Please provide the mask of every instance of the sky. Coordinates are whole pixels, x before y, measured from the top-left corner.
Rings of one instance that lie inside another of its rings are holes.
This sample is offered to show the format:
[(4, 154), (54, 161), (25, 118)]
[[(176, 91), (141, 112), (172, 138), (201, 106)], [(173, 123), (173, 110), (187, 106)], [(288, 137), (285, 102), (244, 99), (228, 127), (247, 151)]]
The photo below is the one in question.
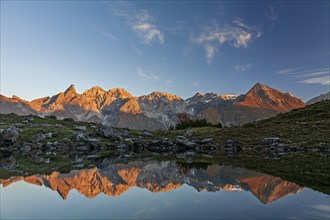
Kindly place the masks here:
[(212, 92), (220, 94), (245, 94), (255, 83), (259, 82), (282, 91), (291, 93), (306, 100), (329, 91), (330, 82), (329, 69), (329, 1), (314, 1), (126, 1), (1, 1), (1, 94), (9, 97), (16, 95), (26, 100), (55, 95), (73, 84), (79, 93), (94, 86), (100, 86), (106, 90), (120, 87), (137, 96), (148, 94), (154, 91), (164, 91), (187, 98), (198, 92)]

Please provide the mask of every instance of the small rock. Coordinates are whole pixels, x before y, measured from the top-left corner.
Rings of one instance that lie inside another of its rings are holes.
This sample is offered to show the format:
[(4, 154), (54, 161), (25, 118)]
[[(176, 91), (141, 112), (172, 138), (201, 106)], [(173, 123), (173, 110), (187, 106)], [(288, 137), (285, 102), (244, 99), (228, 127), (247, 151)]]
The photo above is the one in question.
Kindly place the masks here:
[(99, 139), (95, 138), (90, 138), (86, 140), (88, 141), (88, 142), (96, 144), (100, 142)]
[(130, 144), (134, 144), (134, 142), (132, 138), (127, 138), (125, 139), (124, 140), (124, 141)]
[(118, 149), (122, 149), (127, 147), (127, 145), (123, 143), (119, 144), (117, 146)]
[(273, 144), (279, 143), (280, 139), (277, 137), (271, 137), (269, 138), (264, 138), (262, 141), (263, 144), (270, 144), (268, 145)]
[(20, 148), (20, 150), (26, 153), (30, 152), (31, 151), (31, 147), (27, 145), (28, 146), (24, 146)]
[(66, 138), (66, 137), (62, 139), (63, 141), (68, 142), (72, 140), (70, 138)]
[(34, 143), (40, 142), (42, 140), (46, 138), (46, 136), (44, 134), (40, 133), (33, 138), (32, 139), (31, 141)]
[(209, 139), (204, 139), (199, 142), (202, 144), (211, 143), (213, 139), (211, 138), (207, 138)]
[(191, 138), (193, 135), (193, 131), (192, 130), (188, 130), (184, 132), (183, 136), (185, 136), (187, 138)]
[(73, 129), (79, 131), (85, 131), (86, 130), (86, 126), (79, 126), (75, 125)]
[(82, 145), (84, 146), (80, 146), (76, 147), (76, 150), (81, 151), (89, 151), (90, 147), (89, 149), (89, 146), (88, 146)]
[(186, 137), (184, 136), (178, 136), (175, 138), (175, 142), (181, 144), (183, 144), (188, 141)]
[(24, 124), (20, 123), (16, 123), (12, 125), (18, 128), (20, 128), (24, 126)]
[(88, 159), (101, 157), (97, 154), (91, 154), (93, 155), (88, 155), (86, 158)]
[(50, 132), (48, 133), (46, 133), (44, 134), (46, 138), (51, 138), (52, 137), (52, 133)]
[(72, 166), (74, 168), (83, 168), (85, 166), (82, 164), (77, 164)]
[(190, 141), (186, 141), (188, 142), (184, 142), (183, 145), (188, 148), (192, 148), (198, 145), (197, 143)]
[(147, 131), (142, 131), (144, 132), (140, 132), (139, 134), (145, 137), (153, 137), (153, 135)]
[(82, 133), (78, 133), (76, 136), (76, 140), (79, 141), (83, 141), (87, 140), (86, 136)]
[(188, 152), (190, 151), (186, 152), (185, 151), (184, 156), (188, 157), (192, 157), (195, 156), (195, 152)]
[(55, 124), (54, 127), (59, 128), (63, 128), (65, 127), (61, 124)]

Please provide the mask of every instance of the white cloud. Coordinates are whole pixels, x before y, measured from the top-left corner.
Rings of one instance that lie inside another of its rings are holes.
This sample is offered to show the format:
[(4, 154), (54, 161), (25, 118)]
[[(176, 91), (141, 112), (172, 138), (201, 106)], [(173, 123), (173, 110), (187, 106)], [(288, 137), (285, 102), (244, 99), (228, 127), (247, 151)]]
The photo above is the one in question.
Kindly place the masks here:
[(317, 84), (326, 85), (330, 85), (330, 76), (328, 75), (326, 76), (317, 77), (313, 77), (306, 79), (305, 79), (299, 82), (306, 84)]
[(151, 80), (159, 80), (159, 77), (155, 74), (151, 72), (142, 71), (144, 70), (141, 68), (137, 68), (137, 75), (138, 75), (143, 78), (145, 78)]
[(247, 48), (253, 41), (261, 36), (262, 32), (258, 27), (245, 24), (240, 18), (233, 19), (233, 25), (228, 24), (220, 28), (218, 25), (210, 27), (205, 27), (203, 31), (199, 34), (193, 38), (193, 41), (199, 44), (203, 45), (205, 51), (206, 57), (208, 64), (212, 63), (213, 58), (221, 45), (228, 43), (233, 46), (237, 48)]
[(133, 29), (141, 39), (142, 39), (144, 43), (149, 44), (154, 40), (156, 39), (157, 40), (162, 44), (164, 43), (164, 36), (160, 30), (154, 25), (148, 22), (143, 21), (137, 23), (132, 26)]
[(277, 71), (278, 74), (284, 74), (291, 78), (298, 80), (299, 79), (298, 83), (309, 84), (313, 84), (330, 85), (330, 68), (323, 68), (311, 69), (299, 70), (296, 68), (287, 68), (289, 69), (285, 69)]
[(164, 35), (160, 29), (156, 26), (154, 17), (146, 10), (137, 10), (133, 5), (128, 2), (118, 2), (113, 2), (107, 4), (112, 11), (114, 15), (124, 18), (126, 22), (131, 29), (143, 42), (150, 45), (153, 41), (157, 41), (161, 44), (163, 44), (165, 40), (164, 39)]
[(243, 71), (241, 72), (248, 70), (250, 68), (251, 68), (252, 65), (250, 64), (243, 64), (241, 65), (236, 65), (235, 68), (237, 71)]

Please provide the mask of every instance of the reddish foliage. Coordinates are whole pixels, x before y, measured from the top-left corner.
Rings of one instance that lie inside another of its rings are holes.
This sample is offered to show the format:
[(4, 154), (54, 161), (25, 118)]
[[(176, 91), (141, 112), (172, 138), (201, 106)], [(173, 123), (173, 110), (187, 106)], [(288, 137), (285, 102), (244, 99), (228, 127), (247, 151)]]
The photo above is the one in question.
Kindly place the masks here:
[(178, 113), (177, 116), (179, 120), (180, 123), (184, 122), (188, 122), (192, 120), (189, 115), (190, 114), (185, 113), (187, 112), (181, 112), (183, 113)]

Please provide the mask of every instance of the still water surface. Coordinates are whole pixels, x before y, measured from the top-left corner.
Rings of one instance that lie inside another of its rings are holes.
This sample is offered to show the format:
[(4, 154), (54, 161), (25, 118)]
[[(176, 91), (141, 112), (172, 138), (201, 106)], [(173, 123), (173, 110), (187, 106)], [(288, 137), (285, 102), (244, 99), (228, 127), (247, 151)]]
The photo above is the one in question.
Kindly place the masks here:
[(329, 196), (281, 179), (276, 177), (241, 168), (236, 168), (214, 164), (202, 168), (178, 164), (172, 161), (160, 162), (156, 161), (146, 162), (137, 161), (124, 164), (113, 164), (106, 167), (81, 170), (74, 170), (65, 174), (54, 172), (48, 175), (38, 175), (15, 177), (7, 179), (0, 179), (1, 187), (1, 219), (73, 219), (138, 218), (167, 219), (171, 218), (212, 219), (244, 219), (248, 218), (261, 219), (330, 219)]

